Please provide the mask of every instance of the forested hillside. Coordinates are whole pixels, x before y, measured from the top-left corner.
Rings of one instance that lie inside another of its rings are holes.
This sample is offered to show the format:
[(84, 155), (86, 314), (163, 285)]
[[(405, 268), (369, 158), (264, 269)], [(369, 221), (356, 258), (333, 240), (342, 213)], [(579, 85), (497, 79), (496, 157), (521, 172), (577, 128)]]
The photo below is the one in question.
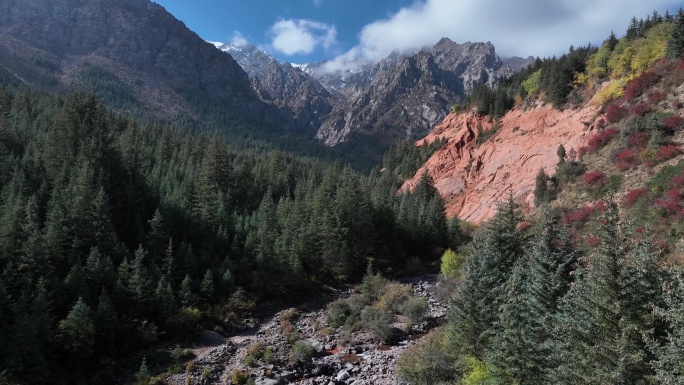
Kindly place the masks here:
[(438, 255), (452, 240), (441, 201), (427, 177), (412, 193), (396, 194), (402, 176), (416, 171), (422, 148), (387, 156), (388, 167), (363, 177), (348, 167), (300, 158), (277, 151), (233, 150), (217, 135), (180, 134), (170, 127), (144, 124), (110, 112), (92, 95), (57, 96), (29, 89), (6, 86), (0, 89), (0, 342), (0, 383), (75, 383), (99, 371), (98, 383), (112, 383), (118, 358), (157, 341), (186, 336), (204, 328), (230, 331), (231, 323), (249, 313), (255, 300), (304, 292), (321, 284), (360, 279), (371, 259), (375, 266), (399, 267)]
[(684, 79), (684, 11), (675, 16), (654, 14), (642, 20), (633, 19), (624, 37), (609, 36), (601, 47), (575, 48), (562, 57), (536, 61), (535, 65), (495, 89), (481, 88), (472, 94), (469, 107), (484, 113), (503, 115), (512, 107), (523, 110), (545, 102), (564, 109), (581, 108), (586, 102), (597, 103), (598, 114), (585, 126), (598, 127), (579, 151), (567, 152), (563, 146), (558, 147), (555, 173), (547, 175), (542, 168), (537, 175), (534, 206), (521, 207), (512, 197), (498, 205), (498, 213), (476, 232), (473, 242), (457, 251), (445, 253), (442, 260), (443, 284), (453, 288), (448, 325), (407, 350), (398, 367), (400, 377), (413, 384), (683, 384), (682, 360), (684, 356), (684, 287), (682, 262), (684, 228), (682, 218), (682, 90)]

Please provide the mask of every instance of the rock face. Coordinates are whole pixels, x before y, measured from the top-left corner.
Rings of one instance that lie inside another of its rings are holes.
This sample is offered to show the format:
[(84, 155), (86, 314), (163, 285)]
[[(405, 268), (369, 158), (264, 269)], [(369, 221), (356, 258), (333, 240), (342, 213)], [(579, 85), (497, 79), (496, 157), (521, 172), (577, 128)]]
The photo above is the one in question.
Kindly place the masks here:
[(301, 132), (313, 135), (321, 124), (333, 110), (333, 106), (338, 102), (339, 96), (331, 93), (321, 83), (299, 68), (293, 66), (289, 63), (277, 60), (253, 46), (248, 44), (226, 44), (214, 43), (219, 49), (230, 54), (248, 74), (251, 80), (253, 88), (261, 100), (278, 109), (280, 125), (287, 128), (293, 128)]
[(415, 52), (393, 53), (381, 61), (364, 65), (356, 70), (326, 71), (326, 62), (321, 62), (294, 66), (276, 60), (251, 46), (216, 45), (234, 56), (252, 78), (252, 84), (262, 100), (292, 112), (296, 127), (315, 128), (315, 136), (330, 147), (352, 140), (370, 142), (388, 143), (399, 138), (417, 138), (422, 136), (444, 118), (453, 104), (463, 99), (477, 82), (493, 85), (502, 77), (512, 74), (511, 68), (502, 62), (491, 43), (470, 43), (458, 44), (444, 37), (436, 45)]
[(348, 76), (345, 85), (353, 88), (352, 92), (346, 91), (347, 102), (336, 107), (328, 119), (321, 125), (316, 137), (331, 146), (347, 141), (351, 135), (375, 136), (382, 140), (390, 141), (402, 137), (418, 137), (424, 135), (436, 124), (443, 119), (453, 104), (463, 99), (476, 83), (482, 82), (492, 86), (501, 77), (512, 74), (512, 70), (501, 61), (495, 52), (494, 46), (489, 43), (470, 43), (458, 44), (444, 37), (434, 46), (403, 58), (398, 56), (392, 57), (390, 63), (395, 60), (397, 65), (387, 65), (383, 68), (373, 67), (377, 72), (359, 76), (370, 80), (370, 84), (365, 88), (359, 87), (360, 83), (354, 81), (359, 75)]
[(188, 107), (188, 95), (206, 97), (226, 107), (232, 114), (251, 120), (268, 115), (266, 106), (257, 98), (245, 73), (232, 58), (201, 39), (156, 3), (146, 0), (5, 0), (0, 5), (0, 62), (5, 69), (24, 82), (34, 85), (47, 85), (55, 89), (81, 89), (84, 68), (96, 67), (106, 72), (122, 93), (130, 93), (132, 98), (146, 107), (170, 115)]
[[(541, 167), (549, 175), (554, 174), (558, 159), (557, 148), (562, 144), (568, 152), (579, 149), (595, 131), (594, 121), (599, 113), (590, 101), (583, 109), (559, 111), (549, 106), (539, 106), (526, 111), (513, 109), (498, 122), (469, 113), (457, 114), (452, 113), (417, 145), (441, 138), (447, 138), (447, 145), (435, 153), (402, 188), (412, 188), (426, 170), (434, 180), (436, 188), (444, 199), (448, 216), (456, 216), (463, 220), (479, 223), (491, 217), (496, 212), (496, 202), (505, 200), (510, 190), (515, 198), (528, 206), (533, 206), (535, 177)], [(478, 146), (477, 139), (480, 133), (496, 129), (495, 134)]]

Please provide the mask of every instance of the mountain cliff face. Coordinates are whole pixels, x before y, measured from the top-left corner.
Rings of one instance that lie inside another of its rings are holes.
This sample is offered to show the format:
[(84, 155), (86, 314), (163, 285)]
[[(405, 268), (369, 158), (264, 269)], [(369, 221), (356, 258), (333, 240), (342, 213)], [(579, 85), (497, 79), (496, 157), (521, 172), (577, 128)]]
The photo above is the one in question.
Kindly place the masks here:
[(189, 97), (205, 96), (227, 108), (235, 115), (250, 119), (267, 116), (267, 107), (256, 97), (246, 74), (232, 58), (201, 39), (160, 6), (147, 0), (7, 0), (0, 3), (0, 62), (6, 71), (22, 81), (34, 85), (38, 84), (55, 89), (89, 88), (94, 85), (83, 80), (94, 67), (99, 75), (93, 84), (105, 77), (109, 80), (109, 92), (125, 93), (127, 99), (168, 115), (188, 108), (186, 101)]
[[(371, 135), (382, 140), (390, 141), (402, 137), (416, 137), (424, 135), (436, 124), (443, 119), (453, 104), (463, 99), (477, 82), (482, 82), (493, 86), (499, 78), (512, 74), (512, 70), (501, 61), (495, 52), (494, 46), (489, 43), (470, 43), (458, 44), (448, 39), (444, 38), (434, 46), (407, 57), (394, 57), (397, 63), (370, 74), (362, 72), (349, 77), (345, 84), (353, 84), (353, 92), (346, 91), (348, 98), (346, 103), (338, 105), (328, 119), (321, 125), (316, 137), (331, 146), (347, 141), (351, 134)], [(354, 78), (369, 79), (369, 85), (365, 87), (357, 87)]]
[[(445, 137), (448, 143), (430, 158), (411, 180), (406, 181), (403, 188), (413, 188), (425, 171), (434, 179), (436, 188), (444, 199), (447, 215), (454, 215), (463, 220), (479, 223), (493, 216), (496, 211), (496, 202), (504, 201), (511, 191), (516, 200), (523, 201), (528, 207), (533, 205), (534, 197), (535, 177), (541, 167), (549, 175), (553, 174), (558, 161), (557, 152), (558, 146), (562, 144), (568, 152), (586, 145), (587, 139), (597, 131), (594, 122), (600, 111), (591, 102), (584, 107), (576, 110), (558, 110), (549, 105), (541, 106), (524, 111), (513, 109), (498, 122), (469, 113), (459, 114), (452, 113), (417, 145)], [(478, 135), (491, 130), (497, 130), (492, 136), (478, 146)]]
[(280, 125), (313, 135), (323, 121), (328, 116), (339, 99), (339, 95), (334, 95), (315, 79), (300, 69), (293, 66), (289, 63), (277, 60), (253, 46), (248, 44), (226, 44), (214, 43), (219, 49), (230, 54), (248, 74), (253, 88), (261, 100), (279, 109)]

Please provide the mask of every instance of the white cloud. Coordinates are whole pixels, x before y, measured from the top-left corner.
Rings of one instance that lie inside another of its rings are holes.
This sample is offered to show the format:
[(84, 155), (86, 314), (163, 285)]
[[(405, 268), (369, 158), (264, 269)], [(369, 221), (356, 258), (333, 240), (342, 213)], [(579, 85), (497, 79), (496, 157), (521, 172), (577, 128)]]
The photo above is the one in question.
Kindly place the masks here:
[(337, 32), (335, 26), (320, 22), (302, 19), (288, 19), (278, 21), (272, 26), (270, 30), (272, 37), (272, 45), (274, 49), (287, 55), (302, 54), (308, 54), (313, 52), (318, 46), (322, 46), (327, 51), (337, 43)]
[(248, 42), (240, 32), (236, 30), (234, 33), (232, 38), (230, 42), (232, 46), (233, 45), (239, 46), (248, 44)]
[(528, 0), (419, 0), (411, 6), (402, 9), (385, 19), (376, 21), (365, 26), (360, 33), (358, 45), (332, 61), (329, 68), (347, 68), (361, 62), (375, 61), (385, 57), (394, 50), (412, 50), (435, 44), (441, 37), (447, 37), (459, 43), (470, 41), (492, 41), (500, 55), (511, 56), (538, 56), (542, 57), (562, 54), (571, 45), (600, 44), (613, 29), (618, 36), (623, 34), (632, 16), (643, 19), (655, 9), (663, 13), (666, 8), (673, 9), (680, 5), (680, 0)]

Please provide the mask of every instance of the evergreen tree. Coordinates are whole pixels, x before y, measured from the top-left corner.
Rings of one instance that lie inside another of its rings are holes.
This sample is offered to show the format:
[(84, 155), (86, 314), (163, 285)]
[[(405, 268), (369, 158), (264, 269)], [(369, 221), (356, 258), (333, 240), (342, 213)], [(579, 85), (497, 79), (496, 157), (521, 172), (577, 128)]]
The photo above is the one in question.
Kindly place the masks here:
[(550, 200), (548, 186), (548, 178), (543, 168), (540, 168), (535, 180), (534, 201), (535, 206), (539, 207), (540, 205), (549, 201)]
[(627, 242), (622, 231), (615, 204), (611, 202), (601, 225), (601, 244), (597, 252), (582, 260), (583, 266), (576, 271), (577, 280), (563, 300), (554, 331), (559, 338), (554, 348), (554, 354), (558, 367), (550, 373), (551, 382), (561, 384), (627, 383), (632, 384), (647, 383), (647, 378), (653, 374), (648, 364), (650, 353), (644, 341), (644, 336), (655, 327), (652, 309), (657, 303), (657, 294), (662, 283), (661, 258), (659, 251), (647, 242), (641, 241), (630, 250), (626, 249)]
[(91, 310), (81, 297), (79, 298), (65, 319), (59, 322), (59, 331), (64, 349), (68, 351), (73, 357), (82, 360), (87, 360), (92, 354), (95, 341), (96, 330), (93, 322)]
[(656, 339), (652, 341), (651, 346), (654, 351), (656, 358), (653, 363), (658, 383), (665, 384), (679, 384), (684, 383), (684, 364), (682, 360), (684, 356), (684, 271), (681, 267), (675, 266), (670, 270), (669, 278), (663, 286), (664, 306), (656, 308), (656, 315), (668, 324), (667, 337), (660, 341)]
[(669, 59), (676, 60), (681, 58), (684, 54), (684, 11), (680, 8), (675, 19), (674, 25), (670, 36), (667, 42), (666, 50), (665, 54)]

